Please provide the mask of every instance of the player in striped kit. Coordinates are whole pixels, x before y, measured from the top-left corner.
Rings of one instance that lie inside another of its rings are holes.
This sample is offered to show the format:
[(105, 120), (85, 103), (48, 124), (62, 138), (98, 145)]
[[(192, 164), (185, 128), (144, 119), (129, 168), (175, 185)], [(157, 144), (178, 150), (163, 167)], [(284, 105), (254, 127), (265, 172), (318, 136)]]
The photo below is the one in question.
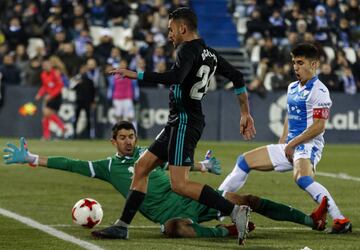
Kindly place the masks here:
[(273, 144), (257, 148), (243, 154), (238, 157), (235, 167), (220, 186), (219, 189), (228, 192), (235, 192), (244, 185), (251, 170), (268, 171), (274, 170), (280, 172), (289, 171), (293, 170), (293, 176), (295, 181), (301, 189), (305, 190), (318, 204), (324, 199), (328, 199), (328, 211), (334, 221), (333, 227), (331, 228), (330, 233), (346, 233), (352, 231), (352, 225), (349, 219), (343, 216), (332, 197), (326, 188), (314, 180), (316, 166), (320, 160), (324, 146), (324, 140), (323, 136), (332, 103), (327, 87), (317, 78), (316, 71), (319, 65), (319, 53), (316, 47), (310, 44), (300, 44), (295, 47), (291, 53), (294, 71), (298, 80), (292, 83), (288, 86), (287, 97), (287, 114), (284, 125), (283, 133), (278, 144)]

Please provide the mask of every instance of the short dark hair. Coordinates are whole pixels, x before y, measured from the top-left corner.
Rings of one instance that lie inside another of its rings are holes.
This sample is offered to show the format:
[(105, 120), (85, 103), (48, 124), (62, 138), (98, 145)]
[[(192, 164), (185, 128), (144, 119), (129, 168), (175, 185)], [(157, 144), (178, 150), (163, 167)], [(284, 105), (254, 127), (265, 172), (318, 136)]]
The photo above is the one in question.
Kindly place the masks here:
[(116, 139), (118, 131), (122, 129), (129, 130), (133, 130), (136, 136), (136, 130), (134, 126), (131, 122), (125, 121), (119, 121), (121, 122), (117, 122), (114, 126), (113, 124), (112, 131), (112, 138), (115, 139)]
[(297, 45), (296, 45), (294, 49), (292, 49), (291, 54), (292, 57), (295, 57), (302, 56), (308, 59), (320, 60), (320, 55), (319, 50), (314, 44), (308, 43), (301, 43)]
[(169, 19), (177, 20), (181, 20), (180, 19), (184, 21), (190, 30), (195, 31), (197, 31), (198, 26), (197, 22), (198, 23), (196, 14), (189, 8), (187, 7), (181, 7), (174, 10), (174, 11), (169, 14)]

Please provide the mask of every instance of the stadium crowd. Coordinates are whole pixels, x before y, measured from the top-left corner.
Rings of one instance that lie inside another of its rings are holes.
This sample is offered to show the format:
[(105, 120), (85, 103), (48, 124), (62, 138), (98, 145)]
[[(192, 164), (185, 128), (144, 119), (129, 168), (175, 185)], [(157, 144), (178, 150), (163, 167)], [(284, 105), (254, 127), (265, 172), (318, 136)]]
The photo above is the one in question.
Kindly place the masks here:
[[(90, 110), (98, 102), (111, 102), (119, 118), (131, 120), (135, 114), (131, 113), (126, 118), (121, 112), (121, 100), (136, 102), (139, 95), (139, 86), (162, 87), (162, 84), (146, 84), (106, 74), (110, 69), (121, 65), (137, 71), (146, 70), (160, 72), (166, 71), (174, 63), (174, 49), (167, 39), (168, 13), (178, 7), (188, 5), (190, 1), (184, 0), (20, 0), (13, 1), (5, 0), (0, 2), (0, 80), (2, 88), (8, 85), (40, 86), (45, 83), (41, 76), (45, 71), (43, 61), (50, 61), (55, 72), (60, 75), (63, 87), (74, 89), (77, 94), (77, 106), (85, 110), (88, 116)], [(262, 93), (269, 91), (284, 90), (294, 78), (289, 53), (295, 44), (304, 41), (317, 43), (322, 49), (322, 65), (319, 71), (319, 77), (331, 91), (341, 91), (347, 94), (356, 94), (360, 88), (360, 0), (228, 0), (229, 10), (233, 15), (242, 45), (247, 51), (255, 73), (254, 80), (247, 85), (248, 89)], [(80, 111), (76, 110), (76, 120)]]
[[(133, 111), (122, 114), (124, 102), (126, 107), (136, 101), (139, 96), (139, 82), (107, 74), (110, 69), (120, 67), (128, 67), (133, 70), (164, 72), (173, 62), (174, 51), (173, 47), (167, 40), (168, 13), (178, 7), (187, 6), (187, 2), (183, 0), (157, 0), (151, 1), (117, 0), (23, 0), (11, 1), (0, 1), (0, 80), (2, 89), (9, 85), (35, 86), (40, 87), (46, 85), (49, 91), (44, 95), (56, 96), (50, 85), (56, 82), (57, 86), (61, 85), (65, 88), (73, 89), (77, 95), (77, 107), (85, 110), (88, 118), (90, 110), (98, 102), (111, 102), (119, 119), (131, 120), (135, 118)], [(52, 64), (52, 70), (46, 69), (44, 62)], [(148, 83), (146, 87), (157, 87), (161, 85)], [(78, 117), (80, 111), (76, 109), (75, 130)], [(55, 112), (59, 105), (51, 104)], [(55, 75), (60, 75), (60, 81)], [(42, 90), (40, 96), (44, 94)]]
[(360, 86), (360, 4), (359, 0), (308, 0), (304, 1), (296, 0), (230, 0), (229, 9), (236, 21), (238, 32), (248, 53), (255, 70), (255, 78), (249, 85), (249, 89), (261, 91), (273, 91), (286, 89), (289, 83), (294, 79), (289, 53), (297, 42), (312, 42), (318, 45), (322, 52), (321, 65), (318, 76), (331, 91), (341, 91), (351, 95), (357, 93)]

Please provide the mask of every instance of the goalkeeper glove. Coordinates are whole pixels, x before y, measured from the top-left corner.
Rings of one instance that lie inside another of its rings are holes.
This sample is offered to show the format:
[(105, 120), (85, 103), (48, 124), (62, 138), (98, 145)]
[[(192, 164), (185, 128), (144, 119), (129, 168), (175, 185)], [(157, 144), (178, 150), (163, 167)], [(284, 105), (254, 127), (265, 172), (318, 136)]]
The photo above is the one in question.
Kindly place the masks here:
[(3, 151), (8, 154), (3, 156), (4, 159), (6, 164), (23, 163), (27, 163), (31, 166), (34, 167), (38, 165), (39, 157), (39, 155), (33, 154), (29, 152), (27, 146), (26, 141), (24, 137), (20, 137), (20, 148), (16, 147), (14, 144), (8, 143), (7, 142), (7, 147)]
[(212, 157), (212, 151), (210, 150), (208, 150), (205, 155), (205, 160), (200, 162), (201, 164), (201, 171), (204, 172), (208, 172), (218, 175), (222, 174), (221, 173), (221, 169), (220, 162), (214, 157)]

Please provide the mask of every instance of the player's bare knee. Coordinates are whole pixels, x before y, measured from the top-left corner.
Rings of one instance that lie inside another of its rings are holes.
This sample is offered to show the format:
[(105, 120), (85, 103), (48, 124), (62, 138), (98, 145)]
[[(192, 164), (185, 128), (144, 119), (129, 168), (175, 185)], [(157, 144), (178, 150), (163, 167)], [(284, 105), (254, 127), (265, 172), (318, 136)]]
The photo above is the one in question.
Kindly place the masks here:
[(189, 225), (192, 223), (188, 220), (184, 219), (169, 219), (164, 225), (164, 234), (171, 238), (193, 237), (197, 236), (196, 235), (193, 228)]
[(186, 183), (184, 182), (175, 181), (171, 181), (171, 185), (172, 191), (180, 195), (185, 195), (186, 193)]

